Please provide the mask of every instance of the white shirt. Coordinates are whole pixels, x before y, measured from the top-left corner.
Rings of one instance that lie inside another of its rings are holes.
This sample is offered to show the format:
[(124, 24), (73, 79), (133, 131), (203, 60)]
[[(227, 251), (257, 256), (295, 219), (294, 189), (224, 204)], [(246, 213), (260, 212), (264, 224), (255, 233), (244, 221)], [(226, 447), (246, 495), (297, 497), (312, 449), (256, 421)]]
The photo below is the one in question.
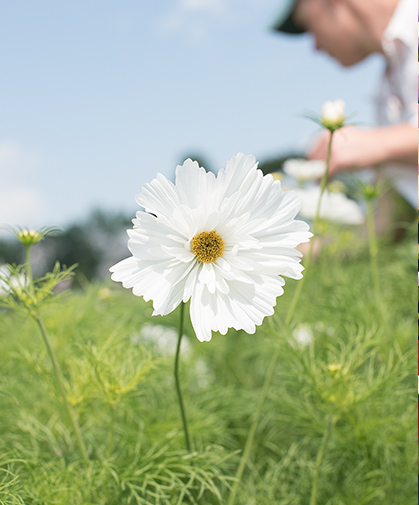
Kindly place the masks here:
[[(416, 52), (417, 48), (417, 29), (418, 9), (416, 0), (400, 0), (383, 36), (382, 45), (387, 64), (378, 96), (378, 122), (381, 126), (409, 123), (417, 127), (418, 123), (417, 95), (418, 91), (417, 73), (418, 67)], [(418, 208), (418, 182), (415, 167), (408, 167), (402, 164), (388, 163), (383, 166), (383, 172), (393, 180), (396, 188), (414, 208)]]

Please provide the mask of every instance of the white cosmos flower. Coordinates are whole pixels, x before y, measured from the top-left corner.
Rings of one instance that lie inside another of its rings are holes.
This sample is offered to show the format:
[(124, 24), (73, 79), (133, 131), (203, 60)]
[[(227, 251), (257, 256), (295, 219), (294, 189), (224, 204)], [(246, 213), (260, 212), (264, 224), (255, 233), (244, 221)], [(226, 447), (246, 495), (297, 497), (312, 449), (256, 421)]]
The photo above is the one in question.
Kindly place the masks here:
[[(320, 207), (320, 212), (319, 217), (323, 219), (348, 224), (360, 224), (364, 222), (365, 218), (361, 208), (355, 201), (348, 198), (344, 193), (336, 192), (330, 192), (326, 189), (323, 194)], [(316, 212), (317, 206), (320, 196), (320, 187), (316, 186), (308, 189), (297, 189), (296, 192), (302, 201), (300, 215), (308, 219), (313, 220)]]
[(327, 128), (338, 128), (342, 126), (346, 119), (345, 108), (345, 102), (341, 99), (333, 101), (326, 101), (322, 106), (321, 121), (323, 125)]
[(252, 333), (268, 314), (272, 316), (277, 297), (283, 293), (284, 280), (280, 275), (298, 279), (302, 278), (301, 254), (294, 248), (300, 243), (307, 242), (312, 235), (307, 224), (294, 219), (300, 208), (300, 200), (293, 191), (283, 192), (280, 182), (258, 170), (255, 157), (238, 154), (227, 163), (226, 169), (221, 169), (217, 177), (189, 159), (176, 168), (175, 185), (160, 174), (150, 183), (144, 185), (136, 200), (146, 210), (137, 212), (133, 230), (128, 230), (128, 247), (133, 255), (110, 268), (113, 280), (121, 282), (125, 288), (132, 288), (134, 294), (153, 301), (154, 315), (165, 315), (171, 312), (182, 302), (190, 301), (190, 316), (197, 338), (201, 341), (210, 341), (213, 330), (225, 334), (230, 327)]
[(295, 349), (298, 345), (304, 347), (309, 346), (313, 339), (313, 332), (309, 325), (303, 324), (294, 329), (292, 336), (289, 340), (290, 345)]
[(9, 269), (7, 265), (0, 265), (0, 296), (8, 296), (11, 290), (19, 290), (27, 286), (27, 282), (25, 276), (21, 274), (15, 275), (12, 270)]
[(308, 160), (295, 158), (286, 160), (283, 165), (283, 169), (286, 174), (302, 182), (305, 181), (318, 179), (322, 177), (325, 171), (326, 167), (325, 161), (321, 160)]
[[(159, 324), (144, 323), (139, 333), (131, 334), (131, 339), (136, 343), (140, 343), (144, 342), (153, 345), (158, 352), (166, 356), (175, 355), (176, 351), (178, 333), (178, 329), (173, 327), (169, 327)], [(183, 338), (181, 342), (181, 351), (183, 356), (191, 352), (190, 342), (187, 339)]]

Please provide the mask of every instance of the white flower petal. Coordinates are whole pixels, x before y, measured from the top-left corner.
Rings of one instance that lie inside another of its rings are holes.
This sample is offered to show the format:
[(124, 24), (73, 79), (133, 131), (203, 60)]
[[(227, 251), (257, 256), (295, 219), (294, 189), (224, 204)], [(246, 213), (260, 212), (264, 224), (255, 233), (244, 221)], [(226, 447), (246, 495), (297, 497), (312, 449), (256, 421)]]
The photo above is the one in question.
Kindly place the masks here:
[(207, 286), (208, 291), (212, 294), (215, 292), (216, 286), (216, 277), (214, 269), (214, 266), (210, 263), (203, 263), (202, 268), (198, 278), (200, 282), (201, 282)]
[(163, 216), (169, 219), (173, 216), (173, 211), (174, 207), (178, 207), (180, 203), (176, 191), (175, 186), (161, 174), (157, 174), (156, 178), (152, 180), (152, 182), (143, 185), (141, 193), (135, 196), (135, 198), (138, 204), (144, 207), (147, 212), (154, 214), (158, 216)]
[(184, 205), (192, 209), (204, 207), (207, 211), (214, 194), (216, 181), (215, 176), (212, 172), (208, 172), (195, 161), (188, 159), (181, 166), (177, 166), (176, 171), (176, 178), (175, 183), (179, 201)]
[(256, 173), (257, 163), (255, 157), (251, 155), (245, 155), (239, 152), (237, 155), (232, 157), (228, 162), (225, 169), (220, 169), (220, 170), (217, 176), (217, 188), (221, 195), (222, 199), (228, 198), (238, 191), (246, 178)]
[(183, 298), (183, 302), (185, 303), (191, 298), (194, 288), (198, 281), (198, 277), (201, 269), (201, 265), (197, 265), (192, 269), (190, 273), (186, 278), (184, 289)]
[(220, 271), (218, 267), (215, 265), (214, 269), (215, 273), (215, 283), (216, 291), (221, 293), (224, 294), (228, 294), (230, 289), (229, 285), (224, 276), (222, 271)]
[(190, 312), (191, 322), (198, 340), (203, 341), (210, 341), (212, 336), (211, 327), (212, 324), (211, 319), (211, 309), (209, 309), (209, 305), (204, 305), (202, 300), (203, 292), (206, 288), (204, 284), (198, 282), (193, 288), (193, 292), (190, 305)]
[(187, 263), (193, 261), (195, 257), (190, 248), (176, 246), (172, 247), (168, 247), (164, 245), (161, 245), (161, 250), (169, 256), (178, 259), (179, 261)]
[(121, 261), (114, 265), (110, 268), (110, 272), (112, 272), (111, 279), (118, 282), (122, 282), (122, 285), (126, 288), (130, 288), (134, 286), (135, 282), (135, 277), (137, 273), (141, 271), (140, 265), (140, 261), (136, 258), (132, 256)]
[(213, 295), (209, 292), (205, 285), (201, 284), (197, 285), (191, 300), (191, 321), (199, 341), (210, 341), (211, 333), (208, 329), (225, 334), (228, 328), (232, 327), (238, 330), (242, 329), (248, 333), (254, 333), (257, 326), (262, 324), (264, 317), (274, 314), (273, 308), (276, 303), (276, 298), (282, 294), (284, 281), (280, 277), (258, 276), (252, 285), (233, 281), (229, 283), (230, 289), (229, 295), (218, 292)]

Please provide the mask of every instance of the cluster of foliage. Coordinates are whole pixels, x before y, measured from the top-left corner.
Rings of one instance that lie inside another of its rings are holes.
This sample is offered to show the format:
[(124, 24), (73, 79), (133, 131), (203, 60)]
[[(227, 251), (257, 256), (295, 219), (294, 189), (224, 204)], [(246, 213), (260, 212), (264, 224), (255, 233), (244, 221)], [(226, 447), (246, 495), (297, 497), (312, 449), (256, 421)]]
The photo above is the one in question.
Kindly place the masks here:
[(63, 371), (65, 388), (81, 428), (88, 453), (88, 461), (81, 459), (73, 433), (61, 414), (62, 403), (54, 387), (51, 364), (35, 323), (24, 312), (0, 311), (0, 346), (3, 358), (0, 373), (0, 505), (45, 505), (54, 504), (115, 505), (225, 504), (274, 347), (282, 350), (236, 502), (243, 505), (308, 505), (319, 454), (323, 450), (318, 484), (318, 503), (326, 505), (410, 505), (416, 498), (416, 394), (416, 380), (412, 372), (416, 358), (413, 310), (415, 302), (416, 230), (412, 230), (410, 237), (401, 244), (381, 248), (378, 265), (381, 272), (382, 307), (376, 306), (367, 250), (361, 247), (337, 255), (336, 246), (325, 247), (310, 269), (291, 333), (284, 334), (284, 318), (297, 283), (288, 280), (287, 293), (279, 299), (275, 314), (253, 335), (231, 331), (226, 336), (216, 335), (208, 345), (197, 342), (190, 325), (186, 324), (181, 357), (181, 376), (194, 450), (185, 451), (178, 405), (174, 391), (173, 366), (179, 311), (164, 318), (151, 318), (152, 307), (114, 284), (88, 284), (41, 309)]

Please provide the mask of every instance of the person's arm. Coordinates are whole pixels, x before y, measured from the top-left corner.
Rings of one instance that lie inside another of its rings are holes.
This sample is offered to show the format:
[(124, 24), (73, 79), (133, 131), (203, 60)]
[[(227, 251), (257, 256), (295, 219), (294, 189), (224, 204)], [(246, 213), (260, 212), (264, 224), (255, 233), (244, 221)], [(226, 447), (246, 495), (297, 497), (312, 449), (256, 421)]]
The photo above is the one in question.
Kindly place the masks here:
[[(341, 171), (358, 169), (377, 166), (384, 162), (398, 162), (411, 165), (414, 170), (418, 159), (418, 128), (406, 123), (397, 125), (377, 128), (369, 130), (348, 126), (336, 131), (333, 140), (329, 176)], [(308, 159), (326, 159), (330, 132), (327, 131), (320, 135), (314, 142), (308, 153)]]

